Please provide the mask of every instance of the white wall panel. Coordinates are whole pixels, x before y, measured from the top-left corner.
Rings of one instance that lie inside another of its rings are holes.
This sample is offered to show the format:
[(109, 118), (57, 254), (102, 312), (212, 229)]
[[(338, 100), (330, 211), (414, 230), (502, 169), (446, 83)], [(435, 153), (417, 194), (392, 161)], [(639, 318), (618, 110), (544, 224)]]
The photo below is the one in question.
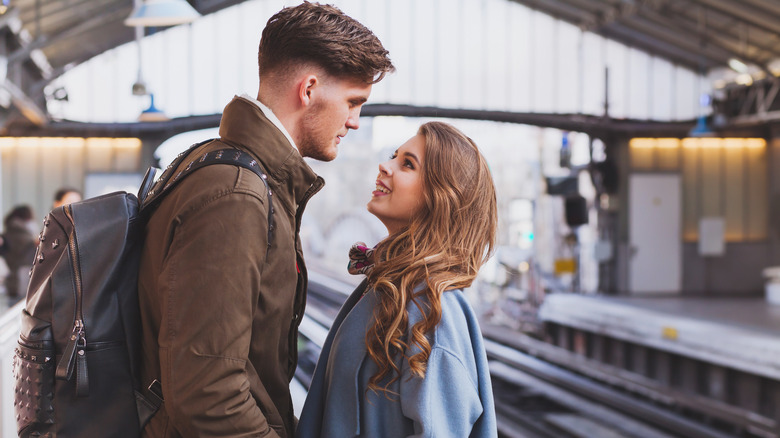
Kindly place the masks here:
[(628, 74), (631, 79), (631, 85), (627, 92), (628, 96), (628, 108), (627, 115), (632, 118), (641, 119), (650, 119), (649, 97), (652, 93), (650, 68), (649, 57), (646, 53), (630, 48), (629, 53)]
[(460, 65), (461, 75), (460, 80), (461, 108), (485, 109), (484, 99), (485, 95), (483, 79), (482, 75), (485, 67), (484, 52), (485, 43), (484, 38), (485, 34), (483, 25), (484, 23), (482, 2), (470, 0), (461, 0), (458, 27), (462, 34), (459, 41), (460, 53)]
[(509, 111), (530, 112), (531, 110), (533, 84), (532, 79), (532, 71), (530, 58), (532, 51), (532, 29), (531, 18), (532, 12), (527, 8), (511, 5), (507, 14), (512, 24), (507, 31), (506, 54), (509, 60), (508, 66), (510, 70), (508, 87), (511, 98), (507, 108)]
[(435, 83), (440, 75), (437, 71), (436, 47), (441, 44), (436, 39), (436, 25), (438, 21), (434, 9), (436, 5), (434, 1), (418, 1), (413, 3), (411, 11), (407, 16), (410, 21), (410, 26), (412, 30), (413, 45), (412, 50), (412, 78), (410, 82), (411, 94), (416, 105), (433, 106), (437, 104), (436, 97), (437, 88)]
[(675, 76), (676, 90), (673, 103), (675, 111), (672, 115), (675, 118), (686, 118), (686, 114), (690, 117), (698, 116), (700, 107), (699, 102), (699, 94), (697, 77), (695, 73), (687, 69), (675, 67)]
[(675, 98), (675, 84), (673, 81), (673, 66), (668, 61), (653, 56), (651, 66), (653, 74), (650, 86), (653, 92), (652, 97), (652, 108), (650, 116), (651, 119), (665, 119), (674, 117), (673, 109), (673, 105)]
[(396, 0), (392, 2), (384, 2), (389, 21), (387, 35), (383, 43), (386, 41), (385, 47), (390, 51), (390, 56), (398, 72), (388, 81), (386, 89), (388, 103), (414, 103), (414, 98), (411, 94), (411, 82), (414, 78), (412, 74), (413, 70), (413, 62), (412, 51), (416, 44), (423, 44), (423, 42), (415, 40), (412, 35), (412, 29), (410, 25), (409, 11), (412, 5), (412, 0)]
[(461, 79), (463, 74), (459, 66), (459, 61), (461, 50), (460, 40), (462, 33), (459, 27), (459, 8), (451, 7), (453, 4), (457, 4), (459, 0), (435, 0), (435, 14), (437, 18), (435, 26), (436, 32), (434, 36), (436, 69), (433, 75), (435, 79), (434, 84), (436, 88), (435, 100), (440, 107), (449, 108), (459, 108), (461, 103)]
[(603, 115), (605, 74), (604, 71), (604, 40), (600, 36), (590, 33), (583, 34), (583, 62), (582, 71), (583, 77), (583, 89), (581, 93), (583, 97), (582, 108), (583, 113), (598, 115)]
[(512, 79), (510, 74), (508, 58), (506, 49), (509, 26), (507, 19), (507, 12), (511, 6), (506, 0), (487, 0), (484, 5), (483, 27), (484, 25), (485, 43), (483, 49), (484, 68), (483, 87), (485, 91), (484, 104), (486, 108), (496, 108), (507, 109), (511, 106), (507, 86)]
[[(165, 87), (167, 74), (165, 71), (165, 62), (166, 52), (165, 43), (167, 36), (167, 32), (161, 32), (142, 39), (142, 64), (143, 76), (147, 86), (147, 91), (154, 94), (157, 108), (164, 108), (168, 100), (168, 94)], [(149, 102), (146, 98), (130, 95), (130, 99), (135, 101), (142, 100), (144, 109), (149, 106)]]
[(532, 58), (529, 67), (533, 69), (532, 75), (533, 91), (532, 112), (543, 113), (555, 113), (556, 79), (557, 74), (555, 70), (557, 54), (554, 49), (556, 42), (555, 21), (550, 16), (537, 12), (532, 15), (533, 27), (533, 33), (531, 37), (534, 45)]
[[(192, 24), (192, 31), (191, 58), (190, 67), (192, 79), (190, 86), (191, 101), (190, 102), (192, 115), (212, 114), (222, 110), (217, 101), (214, 86), (217, 79), (217, 67), (214, 62), (215, 45), (213, 39), (214, 16), (207, 16)], [(223, 107), (226, 102), (222, 102)]]
[(574, 26), (558, 20), (556, 28), (557, 38), (557, 55), (556, 78), (557, 84), (553, 85), (556, 90), (555, 112), (564, 113), (577, 113), (579, 109), (578, 105), (581, 69), (579, 64), (580, 60), (579, 55), (579, 42), (581, 31)]
[(261, 2), (251, 1), (239, 4), (239, 24), (241, 28), (238, 55), (239, 62), (236, 67), (241, 71), (239, 88), (242, 92), (246, 92), (252, 96), (256, 96), (259, 87), (257, 62), (258, 50), (258, 43), (260, 39), (262, 31), (262, 26), (258, 23), (266, 23), (272, 12), (265, 12)]
[(630, 79), (626, 67), (627, 50), (625, 46), (607, 39), (605, 47), (606, 55), (605, 63), (609, 70), (608, 88), (609, 104), (609, 115), (613, 117), (617, 117), (621, 118), (630, 116), (628, 114), (625, 96), (630, 83)]
[(243, 36), (238, 32), (239, 28), (235, 23), (240, 22), (239, 8), (234, 7), (225, 9), (215, 16), (214, 40), (216, 45), (217, 85), (215, 99), (223, 105), (232, 99), (234, 95), (247, 91), (241, 89), (241, 81), (240, 74), (242, 70), (239, 66), (249, 60), (244, 60), (239, 57), (240, 52), (238, 40)]
[(192, 75), (190, 75), (190, 51), (189, 51), (191, 32), (191, 26), (179, 26), (171, 30), (164, 43), (164, 64), (159, 67), (165, 68), (164, 87), (154, 93), (160, 95), (161, 99), (160, 104), (166, 104), (160, 107), (170, 117), (182, 117), (190, 114), (192, 96), (190, 82)]

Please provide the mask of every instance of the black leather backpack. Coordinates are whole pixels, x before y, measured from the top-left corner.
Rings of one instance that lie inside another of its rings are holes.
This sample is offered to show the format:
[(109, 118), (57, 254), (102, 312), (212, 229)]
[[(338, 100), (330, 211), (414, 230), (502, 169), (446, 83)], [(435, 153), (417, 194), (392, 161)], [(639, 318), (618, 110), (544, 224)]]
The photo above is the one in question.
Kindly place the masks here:
[[(118, 192), (53, 209), (45, 219), (31, 274), (18, 345), (14, 359), (15, 391), (14, 403), (19, 437), (138, 437), (143, 427), (162, 403), (162, 395), (152, 382), (140, 382), (138, 369), (140, 362), (140, 320), (137, 292), (138, 268), (147, 216), (165, 195), (188, 174), (207, 165), (223, 163), (249, 168), (260, 176), (271, 199), (271, 193), (260, 165), (249, 154), (233, 149), (223, 149), (189, 159), (188, 152), (197, 148), (201, 143), (180, 155), (153, 186), (154, 172), (148, 171), (138, 195)], [(186, 159), (191, 160), (185, 170), (173, 176), (173, 171)], [(273, 207), (269, 201), (269, 237), (271, 236)]]

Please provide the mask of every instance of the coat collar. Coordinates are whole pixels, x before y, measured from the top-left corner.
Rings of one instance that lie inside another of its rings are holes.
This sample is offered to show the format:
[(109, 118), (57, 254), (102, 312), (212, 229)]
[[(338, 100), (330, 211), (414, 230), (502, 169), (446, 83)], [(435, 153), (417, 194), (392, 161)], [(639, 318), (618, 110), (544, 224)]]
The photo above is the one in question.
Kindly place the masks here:
[(269, 182), (276, 190), (291, 183), (292, 195), (298, 205), (310, 195), (310, 189), (318, 190), (325, 182), (312, 170), (278, 127), (271, 122), (257, 105), (245, 98), (236, 96), (224, 109), (219, 130), (220, 136), (224, 142), (242, 145), (247, 148), (249, 152), (261, 162), (269, 176)]

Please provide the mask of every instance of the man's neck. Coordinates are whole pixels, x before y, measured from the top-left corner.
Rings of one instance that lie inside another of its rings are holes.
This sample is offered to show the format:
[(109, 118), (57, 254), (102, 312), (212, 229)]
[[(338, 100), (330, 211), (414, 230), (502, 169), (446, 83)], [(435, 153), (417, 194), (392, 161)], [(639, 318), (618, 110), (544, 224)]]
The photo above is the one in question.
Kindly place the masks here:
[[(263, 100), (259, 94), (257, 99), (245, 94), (244, 97), (253, 101), (261, 110), (269, 120), (277, 126), (288, 139), (293, 148), (297, 149), (297, 145), (295, 141), (294, 132), (291, 128), (295, 126), (294, 122), (288, 119), (286, 120), (279, 115), (285, 115), (285, 112), (278, 109), (278, 105), (275, 109), (272, 102), (269, 102), (269, 99)], [(272, 105), (267, 104), (272, 103)]]

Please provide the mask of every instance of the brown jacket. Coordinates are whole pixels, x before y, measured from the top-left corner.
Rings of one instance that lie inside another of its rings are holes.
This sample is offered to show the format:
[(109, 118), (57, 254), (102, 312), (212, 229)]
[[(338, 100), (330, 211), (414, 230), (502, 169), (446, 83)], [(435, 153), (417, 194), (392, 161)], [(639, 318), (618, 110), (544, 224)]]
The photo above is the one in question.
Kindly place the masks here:
[(297, 362), (297, 330), (305, 305), (307, 278), (299, 238), (301, 216), (308, 199), (323, 187), (324, 181), (314, 173), (275, 125), (250, 101), (237, 97), (225, 107), (220, 128), (220, 140), (203, 145), (190, 156), (194, 157), (210, 150), (228, 147), (244, 150), (256, 157), (266, 171), (273, 198), (275, 227), (269, 248), (267, 228), (268, 197), (261, 179), (249, 170), (228, 165), (211, 165), (191, 174), (165, 198), (149, 220), (139, 276), (139, 299), (142, 313), (144, 360), (141, 373), (145, 383), (160, 379), (165, 404), (145, 428), (145, 437), (292, 437), (295, 422), (289, 387)]

